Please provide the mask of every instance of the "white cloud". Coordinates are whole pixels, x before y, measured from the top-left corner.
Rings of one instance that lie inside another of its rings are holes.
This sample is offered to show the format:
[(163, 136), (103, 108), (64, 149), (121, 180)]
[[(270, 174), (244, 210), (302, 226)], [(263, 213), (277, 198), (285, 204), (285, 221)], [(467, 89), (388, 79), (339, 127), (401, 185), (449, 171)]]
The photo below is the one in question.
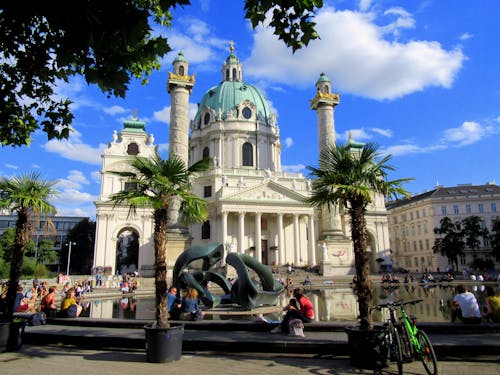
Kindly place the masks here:
[(80, 142), (80, 133), (75, 131), (70, 134), (69, 140), (51, 140), (45, 143), (43, 147), (45, 151), (57, 154), (66, 159), (78, 161), (89, 164), (101, 164), (101, 155), (105, 149), (106, 145), (100, 143), (98, 147), (94, 147)]
[(394, 16), (397, 18), (393, 22), (385, 26), (381, 27), (381, 30), (385, 33), (390, 33), (398, 37), (401, 28), (415, 28), (415, 21), (410, 13), (400, 7), (394, 7), (389, 9), (384, 12), (384, 16)]
[(350, 129), (340, 134), (338, 134), (338, 138), (342, 140), (348, 140), (350, 136), (352, 140), (356, 141), (360, 141), (367, 140), (372, 138), (372, 136), (366, 132), (364, 128), (359, 128), (361, 129)]
[(296, 165), (284, 165), (282, 166), (282, 170), (286, 172), (300, 172), (306, 169), (306, 167), (302, 164), (298, 164)]
[[(159, 110), (154, 112), (153, 117), (156, 120), (160, 122), (169, 124), (170, 122), (170, 116), (171, 106), (167, 106)], [(189, 119), (194, 119), (195, 116), (198, 109), (198, 105), (194, 103), (189, 103), (188, 116)]]
[(200, 0), (199, 2), (202, 10), (205, 11), (207, 11), (209, 8), (210, 4), (210, 0)]
[(284, 141), (284, 143), (286, 147), (286, 148), (290, 148), (294, 143), (293, 139), (290, 137), (286, 137)]
[(7, 163), (5, 165), (6, 169), (7, 168), (16, 170), (19, 169), (19, 166)]
[(373, 0), (360, 0), (359, 3), (359, 8), (361, 11), (365, 11), (369, 9), (371, 5), (372, 1)]
[(91, 177), (93, 181), (99, 184), (101, 183), (101, 174), (100, 170), (95, 171), (91, 172)]
[(393, 133), (391, 129), (385, 129), (375, 128), (371, 128), (370, 130), (376, 133), (385, 137), (390, 138), (393, 136)]
[(462, 146), (471, 144), (476, 142), (482, 139), (487, 133), (487, 129), (483, 128), (478, 122), (468, 121), (463, 123), (460, 127), (448, 129), (444, 131), (444, 141), (447, 142), (456, 144), (458, 146)]
[[(307, 48), (296, 52), (292, 59), (291, 51), (273, 35), (270, 28), (259, 28), (254, 35), (254, 43), (252, 53), (248, 60), (244, 62), (246, 74), (259, 78), (265, 77), (276, 83), (304, 86), (312, 86), (319, 76), (319, 72), (326, 72), (335, 86), (341, 91), (376, 99), (392, 99), (413, 93), (432, 86), (447, 88), (451, 86), (465, 58), (460, 48), (445, 51), (438, 42), (413, 40), (405, 43), (384, 40), (384, 29), (374, 23), (374, 15), (351, 11), (336, 11), (325, 6), (315, 18), (316, 28), (322, 39), (312, 41)], [(269, 56), (273, 56), (273, 64), (269, 64)]]
[(217, 61), (216, 56), (217, 52), (223, 50), (227, 50), (229, 44), (229, 40), (213, 37), (214, 33), (210, 25), (202, 20), (192, 17), (182, 17), (177, 19), (178, 24), (175, 30), (170, 29), (168, 32), (164, 33), (159, 29), (155, 29), (156, 33), (164, 34), (168, 39), (172, 52), (166, 55), (161, 62), (163, 67), (170, 67), (172, 62), (179, 51), (181, 51), (191, 64), (200, 64), (197, 70), (212, 69), (210, 62)]
[(75, 170), (70, 170), (68, 175), (66, 178), (62, 178), (57, 180), (56, 187), (63, 190), (68, 189), (76, 189), (80, 188), (84, 185), (89, 185), (90, 182), (88, 180), (81, 171)]
[(89, 217), (91, 220), (95, 220), (96, 212), (96, 210), (95, 205), (91, 204), (93, 205), (89, 205), (81, 207), (57, 207), (57, 215), (60, 216), (85, 217)]
[(405, 144), (401, 145), (396, 145), (390, 146), (386, 148), (383, 148), (379, 151), (384, 154), (390, 154), (394, 156), (399, 156), (413, 154), (420, 153), (424, 152), (424, 149), (417, 145), (411, 144)]
[(463, 41), (463, 40), (467, 40), (473, 38), (473, 34), (471, 34), (467, 32), (465, 33), (461, 35), (460, 35), (459, 39)]
[(169, 106), (167, 106), (165, 107), (159, 111), (155, 111), (153, 115), (153, 118), (158, 121), (161, 122), (169, 124), (170, 122), (170, 115), (171, 107)]
[(89, 96), (84, 95), (87, 85), (83, 77), (79, 76), (74, 76), (69, 79), (69, 83), (62, 80), (57, 81), (54, 90), (55, 94), (54, 97), (60, 100), (64, 100), (69, 98), (72, 101), (71, 108), (73, 111), (83, 107), (88, 107), (96, 109), (101, 109), (102, 105), (93, 99), (88, 97)]
[(114, 105), (110, 107), (104, 107), (103, 110), (106, 113), (113, 116), (119, 114), (123, 114), (128, 112), (130, 111), (126, 109), (121, 106), (117, 105)]
[(57, 196), (53, 201), (55, 205), (69, 206), (74, 205), (80, 205), (80, 204), (92, 202), (97, 199), (97, 196), (84, 192), (80, 191), (76, 189), (63, 189)]

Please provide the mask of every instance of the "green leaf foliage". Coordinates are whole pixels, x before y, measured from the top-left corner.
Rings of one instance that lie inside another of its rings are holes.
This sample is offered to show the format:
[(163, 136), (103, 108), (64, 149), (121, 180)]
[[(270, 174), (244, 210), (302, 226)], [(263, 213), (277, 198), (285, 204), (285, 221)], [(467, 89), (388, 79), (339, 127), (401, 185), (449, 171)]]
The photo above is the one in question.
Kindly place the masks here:
[[(17, 147), (30, 144), (32, 134), (39, 129), (46, 133), (48, 139), (68, 139), (74, 117), (71, 111), (71, 98), (58, 98), (53, 90), (60, 81), (67, 82), (74, 75), (82, 75), (87, 83), (97, 85), (106, 96), (124, 97), (133, 78), (140, 79), (143, 84), (147, 84), (149, 74), (160, 67), (160, 59), (171, 50), (167, 40), (153, 32), (153, 27), (170, 28), (173, 20), (171, 10), (179, 6), (190, 5), (190, 0), (53, 0), (49, 1), (3, 1), (0, 6), (0, 50), (2, 54), (0, 61), (0, 124), (0, 145)], [(254, 28), (265, 23), (267, 12), (271, 15), (270, 27), (274, 28), (274, 33), (294, 52), (318, 37), (314, 29), (315, 24), (312, 20), (315, 10), (323, 6), (322, 0), (285, 0), (263, 1), (245, 0), (245, 18), (250, 20)]]

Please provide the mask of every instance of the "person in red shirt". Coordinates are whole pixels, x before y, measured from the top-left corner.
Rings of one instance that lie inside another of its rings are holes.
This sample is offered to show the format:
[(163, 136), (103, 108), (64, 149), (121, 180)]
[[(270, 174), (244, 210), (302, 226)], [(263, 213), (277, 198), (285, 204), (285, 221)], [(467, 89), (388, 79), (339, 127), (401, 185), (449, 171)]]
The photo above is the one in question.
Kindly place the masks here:
[(309, 298), (305, 296), (302, 288), (297, 288), (293, 290), (293, 294), (296, 304), (292, 300), (284, 309), (286, 313), (280, 325), (271, 331), (271, 333), (277, 333), (281, 332), (285, 334), (289, 334), (290, 330), (289, 325), (290, 320), (297, 319), (301, 320), (304, 323), (308, 323), (314, 320), (315, 317), (313, 304)]
[(48, 294), (45, 295), (42, 300), (40, 306), (40, 311), (44, 312), (47, 316), (51, 317), (55, 317), (57, 308), (56, 303), (56, 297), (57, 289), (55, 286), (51, 286), (48, 291)]

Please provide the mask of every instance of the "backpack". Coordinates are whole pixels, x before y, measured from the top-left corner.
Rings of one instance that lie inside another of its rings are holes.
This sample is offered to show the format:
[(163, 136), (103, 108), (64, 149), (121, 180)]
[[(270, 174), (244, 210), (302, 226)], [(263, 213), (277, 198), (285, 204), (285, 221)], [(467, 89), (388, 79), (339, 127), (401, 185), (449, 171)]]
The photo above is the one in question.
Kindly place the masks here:
[(46, 314), (43, 312), (36, 312), (29, 317), (27, 321), (29, 326), (34, 326), (45, 325), (46, 323)]

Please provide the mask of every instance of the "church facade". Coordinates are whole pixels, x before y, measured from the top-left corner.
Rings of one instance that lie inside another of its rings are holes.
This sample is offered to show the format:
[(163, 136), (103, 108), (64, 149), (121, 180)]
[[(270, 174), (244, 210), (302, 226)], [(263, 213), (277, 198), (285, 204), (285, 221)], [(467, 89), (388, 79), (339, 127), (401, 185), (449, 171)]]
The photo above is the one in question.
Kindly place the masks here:
[[(208, 201), (209, 219), (202, 224), (192, 225), (187, 232), (173, 231), (167, 255), (169, 266), (173, 264), (180, 253), (189, 246), (217, 242), (224, 243), (226, 252), (247, 253), (266, 265), (318, 266), (324, 275), (349, 274), (354, 272), (353, 264), (354, 260), (348, 217), (339, 209), (330, 210), (310, 207), (305, 201), (311, 190), (311, 181), (300, 173), (282, 171), (280, 132), (275, 115), (271, 111), (267, 100), (255, 86), (244, 82), (242, 66), (232, 47), (221, 68), (221, 82), (206, 91), (200, 102), (194, 119), (188, 119), (189, 100), (195, 77), (188, 74), (189, 61), (180, 52), (173, 63), (173, 72), (169, 73), (168, 90), (171, 97), (171, 114), (169, 152), (181, 157), (188, 165), (209, 156), (213, 161), (212, 168), (197, 177), (193, 185), (194, 192)], [(94, 267), (106, 267), (123, 272), (135, 268), (145, 276), (152, 275), (154, 259), (152, 211), (148, 210), (139, 211), (131, 217), (126, 207), (115, 207), (108, 201), (110, 195), (128, 187), (126, 180), (109, 172), (127, 169), (127, 159), (136, 155), (149, 158), (157, 152), (153, 136), (146, 133), (145, 124), (135, 119), (124, 122), (124, 129), (114, 135), (103, 155), (101, 192), (97, 204), (97, 232)], [(383, 197), (376, 196), (369, 208), (367, 218), (372, 272), (378, 271), (380, 263), (391, 265), (390, 255), (387, 216)], [(334, 108), (339, 102), (339, 95), (331, 92), (331, 81), (322, 73), (316, 83), (316, 96), (310, 101), (311, 109), (317, 111), (318, 143), (318, 154), (323, 147), (335, 141)], [(173, 211), (170, 223), (175, 224), (178, 215)], [(361, 144), (350, 141), (354, 150)]]

